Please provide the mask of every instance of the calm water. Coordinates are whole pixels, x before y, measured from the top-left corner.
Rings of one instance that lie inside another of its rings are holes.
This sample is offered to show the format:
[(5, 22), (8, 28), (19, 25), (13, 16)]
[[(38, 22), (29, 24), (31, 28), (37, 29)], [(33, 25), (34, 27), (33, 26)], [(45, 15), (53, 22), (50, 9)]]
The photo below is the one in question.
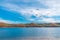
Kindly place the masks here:
[[(57, 28), (0, 28), (0, 40), (37, 40), (38, 38), (38, 40), (42, 39), (43, 40), (47, 39), (48, 40), (47, 38), (51, 38), (49, 39), (53, 38), (54, 39), (55, 37), (56, 40), (60, 40), (60, 28), (59, 27)], [(46, 39), (43, 39), (44, 38)]]

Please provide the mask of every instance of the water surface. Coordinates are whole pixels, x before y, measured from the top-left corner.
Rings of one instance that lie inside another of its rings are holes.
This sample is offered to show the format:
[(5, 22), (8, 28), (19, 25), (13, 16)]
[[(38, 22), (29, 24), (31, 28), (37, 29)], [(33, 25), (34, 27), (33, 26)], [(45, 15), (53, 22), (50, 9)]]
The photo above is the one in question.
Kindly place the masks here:
[(51, 27), (47, 28), (0, 28), (0, 40), (38, 40), (36, 39), (41, 40), (49, 40), (47, 39), (54, 40), (52, 39), (56, 40), (60, 40), (60, 27), (50, 28)]

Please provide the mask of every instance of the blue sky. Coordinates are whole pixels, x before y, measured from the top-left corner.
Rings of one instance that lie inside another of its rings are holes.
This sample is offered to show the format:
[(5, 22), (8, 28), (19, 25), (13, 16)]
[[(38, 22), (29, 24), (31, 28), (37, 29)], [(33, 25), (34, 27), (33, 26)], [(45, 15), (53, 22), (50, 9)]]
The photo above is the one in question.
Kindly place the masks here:
[(60, 24), (60, 0), (0, 0), (0, 22), (11, 23), (32, 23), (30, 22), (39, 23), (55, 23), (59, 22)]

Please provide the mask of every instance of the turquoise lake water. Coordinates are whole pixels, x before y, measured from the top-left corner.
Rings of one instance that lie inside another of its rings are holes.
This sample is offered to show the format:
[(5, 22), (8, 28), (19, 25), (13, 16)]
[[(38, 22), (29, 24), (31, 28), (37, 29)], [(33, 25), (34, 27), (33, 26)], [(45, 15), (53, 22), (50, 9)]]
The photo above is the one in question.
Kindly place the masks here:
[(60, 38), (60, 28), (56, 27), (54, 28), (0, 28), (0, 40), (18, 40), (17, 38), (20, 38), (19, 40), (22, 40), (20, 39), (26, 37), (51, 37), (56, 38)]

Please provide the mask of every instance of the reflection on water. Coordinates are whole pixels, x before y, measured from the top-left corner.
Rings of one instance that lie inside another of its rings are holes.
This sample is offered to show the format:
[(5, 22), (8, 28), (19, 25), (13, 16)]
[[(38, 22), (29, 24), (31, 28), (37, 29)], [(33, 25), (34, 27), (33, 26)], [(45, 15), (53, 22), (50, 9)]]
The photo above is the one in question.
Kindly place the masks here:
[(0, 28), (0, 40), (38, 40), (36, 39), (41, 40), (49, 40), (47, 39), (52, 40), (60, 40), (60, 28)]

